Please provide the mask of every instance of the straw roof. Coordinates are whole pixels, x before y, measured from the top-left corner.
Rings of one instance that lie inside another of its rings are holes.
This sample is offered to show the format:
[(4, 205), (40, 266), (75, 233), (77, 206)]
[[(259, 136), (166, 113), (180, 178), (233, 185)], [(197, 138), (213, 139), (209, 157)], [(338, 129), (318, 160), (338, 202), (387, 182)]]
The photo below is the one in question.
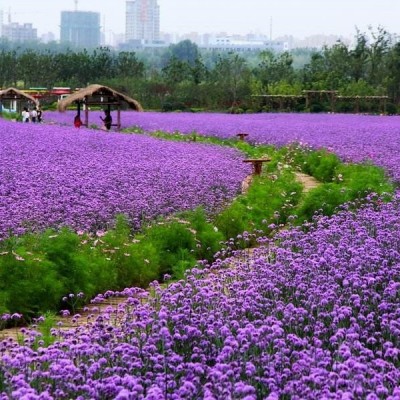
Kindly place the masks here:
[[(87, 104), (95, 104), (100, 105), (103, 103), (100, 101), (96, 101), (95, 98), (97, 96), (112, 97), (119, 102), (123, 102), (128, 103), (129, 107), (137, 111), (143, 111), (141, 104), (137, 101), (109, 87), (96, 84), (92, 84), (68, 96), (62, 100), (58, 104), (58, 111), (65, 111), (67, 108), (69, 106), (75, 102), (83, 101), (85, 100)], [(91, 100), (91, 96), (93, 99)]]
[(32, 102), (38, 106), (39, 105), (39, 101), (30, 95), (22, 91), (12, 87), (2, 90), (0, 90), (0, 100), (12, 100), (25, 99)]

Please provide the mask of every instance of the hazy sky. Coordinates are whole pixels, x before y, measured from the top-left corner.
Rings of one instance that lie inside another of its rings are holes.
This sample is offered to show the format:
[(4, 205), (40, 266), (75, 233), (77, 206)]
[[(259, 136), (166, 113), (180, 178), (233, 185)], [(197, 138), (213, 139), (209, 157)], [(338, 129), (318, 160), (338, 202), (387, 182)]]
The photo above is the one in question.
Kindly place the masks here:
[[(392, 33), (400, 33), (400, 0), (243, 0), (159, 0), (161, 20), (161, 31), (184, 33), (196, 31), (200, 33), (211, 32), (244, 33), (257, 32), (270, 35), (270, 22), (272, 18), (272, 37), (288, 34), (299, 38), (318, 33), (354, 36), (356, 26), (363, 32), (367, 32), (369, 24), (375, 28), (382, 26)], [(73, 10), (75, 6), (74, 0), (0, 0), (0, 8), (4, 13), (4, 19), (7, 23), (9, 10), (13, 22), (32, 22), (38, 30), (39, 35), (51, 31), (59, 36), (60, 10)], [(79, 0), (78, 10), (100, 12), (102, 16), (101, 23), (105, 25), (106, 31), (111, 30), (117, 33), (125, 33), (125, 0)]]

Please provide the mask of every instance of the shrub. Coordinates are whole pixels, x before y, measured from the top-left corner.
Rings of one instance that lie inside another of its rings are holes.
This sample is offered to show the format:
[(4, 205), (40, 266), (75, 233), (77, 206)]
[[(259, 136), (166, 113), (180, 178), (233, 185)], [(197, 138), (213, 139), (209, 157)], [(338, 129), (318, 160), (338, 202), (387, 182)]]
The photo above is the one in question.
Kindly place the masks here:
[(340, 178), (340, 182), (350, 190), (352, 194), (352, 199), (365, 195), (365, 193), (375, 193), (380, 194), (393, 192), (393, 186), (388, 181), (382, 168), (369, 164), (341, 164), (336, 171), (336, 179)]
[(36, 314), (41, 311), (55, 309), (65, 293), (63, 282), (61, 282), (56, 263), (49, 260), (42, 254), (31, 254), (24, 245), (23, 241), (16, 246), (9, 248), (8, 254), (3, 255), (0, 259), (0, 292), (2, 296), (4, 311), (12, 313), (16, 312), (24, 314), (28, 318)]
[(389, 115), (396, 115), (398, 112), (398, 110), (395, 104), (391, 103), (387, 103), (386, 106), (386, 113)]
[(215, 224), (218, 229), (223, 235), (227, 239), (235, 238), (239, 234), (243, 232), (246, 228), (248, 224), (248, 216), (245, 204), (242, 204), (239, 200), (236, 201), (224, 210), (217, 216), (215, 220)]
[(59, 232), (47, 231), (40, 238), (40, 247), (46, 255), (47, 260), (51, 262), (55, 267), (63, 286), (65, 293), (72, 294), (82, 292), (89, 294), (93, 294), (93, 286), (89, 283), (93, 280), (90, 279), (90, 271), (86, 263), (86, 258), (80, 255), (80, 240), (79, 236), (67, 228), (63, 228)]
[(311, 190), (301, 203), (296, 212), (298, 218), (297, 223), (301, 224), (306, 221), (310, 221), (316, 213), (327, 215), (332, 215), (338, 206), (349, 200), (350, 200), (349, 191), (335, 183), (327, 183)]
[(209, 262), (213, 261), (213, 255), (221, 248), (220, 243), (225, 239), (223, 235), (213, 223), (207, 221), (206, 214), (203, 208), (199, 207), (193, 211), (187, 212), (182, 214), (182, 218), (190, 222), (190, 226), (195, 232), (195, 240), (196, 244), (194, 249), (194, 253), (197, 260), (206, 260)]
[(278, 224), (285, 223), (288, 217), (291, 215), (301, 196), (301, 184), (295, 181), (294, 174), (289, 170), (283, 170), (276, 176), (263, 175), (254, 179), (252, 184), (245, 196), (240, 196), (217, 217), (215, 223), (218, 228), (224, 235), (227, 239), (234, 238), (245, 231), (265, 231), (268, 225), (272, 223)]
[(336, 155), (325, 150), (321, 150), (317, 151), (312, 151), (309, 155), (305, 157), (304, 167), (304, 171), (308, 173), (314, 177), (318, 180), (322, 182), (332, 182), (333, 178), (334, 178), (336, 169), (340, 163), (339, 159)]
[(324, 112), (326, 111), (325, 106), (321, 103), (312, 103), (310, 106), (310, 112), (313, 113), (317, 113)]
[(159, 256), (159, 272), (161, 276), (172, 273), (174, 265), (181, 260), (190, 261), (192, 266), (197, 262), (193, 252), (189, 254), (183, 250), (192, 250), (194, 251), (196, 244), (194, 235), (190, 228), (189, 224), (185, 221), (175, 220), (169, 221), (161, 220), (158, 222), (143, 230), (143, 237), (157, 249)]
[(228, 109), (228, 113), (233, 114), (242, 114), (244, 113), (244, 109), (240, 107), (237, 107), (233, 106)]
[(19, 114), (15, 112), (1, 112), (1, 117), (8, 120), (21, 121), (22, 121), (22, 116)]

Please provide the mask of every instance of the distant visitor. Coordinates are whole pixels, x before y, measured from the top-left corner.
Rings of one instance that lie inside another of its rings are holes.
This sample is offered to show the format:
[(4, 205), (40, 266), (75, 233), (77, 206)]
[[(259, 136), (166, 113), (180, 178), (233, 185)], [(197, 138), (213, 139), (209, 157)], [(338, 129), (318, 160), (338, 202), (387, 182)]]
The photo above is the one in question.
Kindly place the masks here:
[(112, 122), (112, 117), (110, 111), (108, 109), (104, 111), (105, 115), (105, 117), (104, 118), (100, 116), (100, 118), (103, 122), (104, 123), (104, 127), (108, 130), (112, 129), (111, 128)]
[(76, 128), (80, 128), (82, 125), (82, 123), (79, 112), (74, 118), (74, 125)]
[(25, 122), (29, 122), (30, 120), (30, 115), (28, 110), (27, 107), (24, 107), (22, 113), (22, 121)]

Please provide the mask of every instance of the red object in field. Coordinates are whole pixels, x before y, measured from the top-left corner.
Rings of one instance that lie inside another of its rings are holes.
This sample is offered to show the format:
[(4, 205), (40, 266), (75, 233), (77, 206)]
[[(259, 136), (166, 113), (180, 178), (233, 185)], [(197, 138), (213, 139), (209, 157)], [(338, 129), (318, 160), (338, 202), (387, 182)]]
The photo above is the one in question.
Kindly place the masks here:
[(82, 126), (82, 122), (79, 115), (77, 115), (76, 117), (75, 115), (74, 121), (74, 125), (76, 128), (80, 128)]

